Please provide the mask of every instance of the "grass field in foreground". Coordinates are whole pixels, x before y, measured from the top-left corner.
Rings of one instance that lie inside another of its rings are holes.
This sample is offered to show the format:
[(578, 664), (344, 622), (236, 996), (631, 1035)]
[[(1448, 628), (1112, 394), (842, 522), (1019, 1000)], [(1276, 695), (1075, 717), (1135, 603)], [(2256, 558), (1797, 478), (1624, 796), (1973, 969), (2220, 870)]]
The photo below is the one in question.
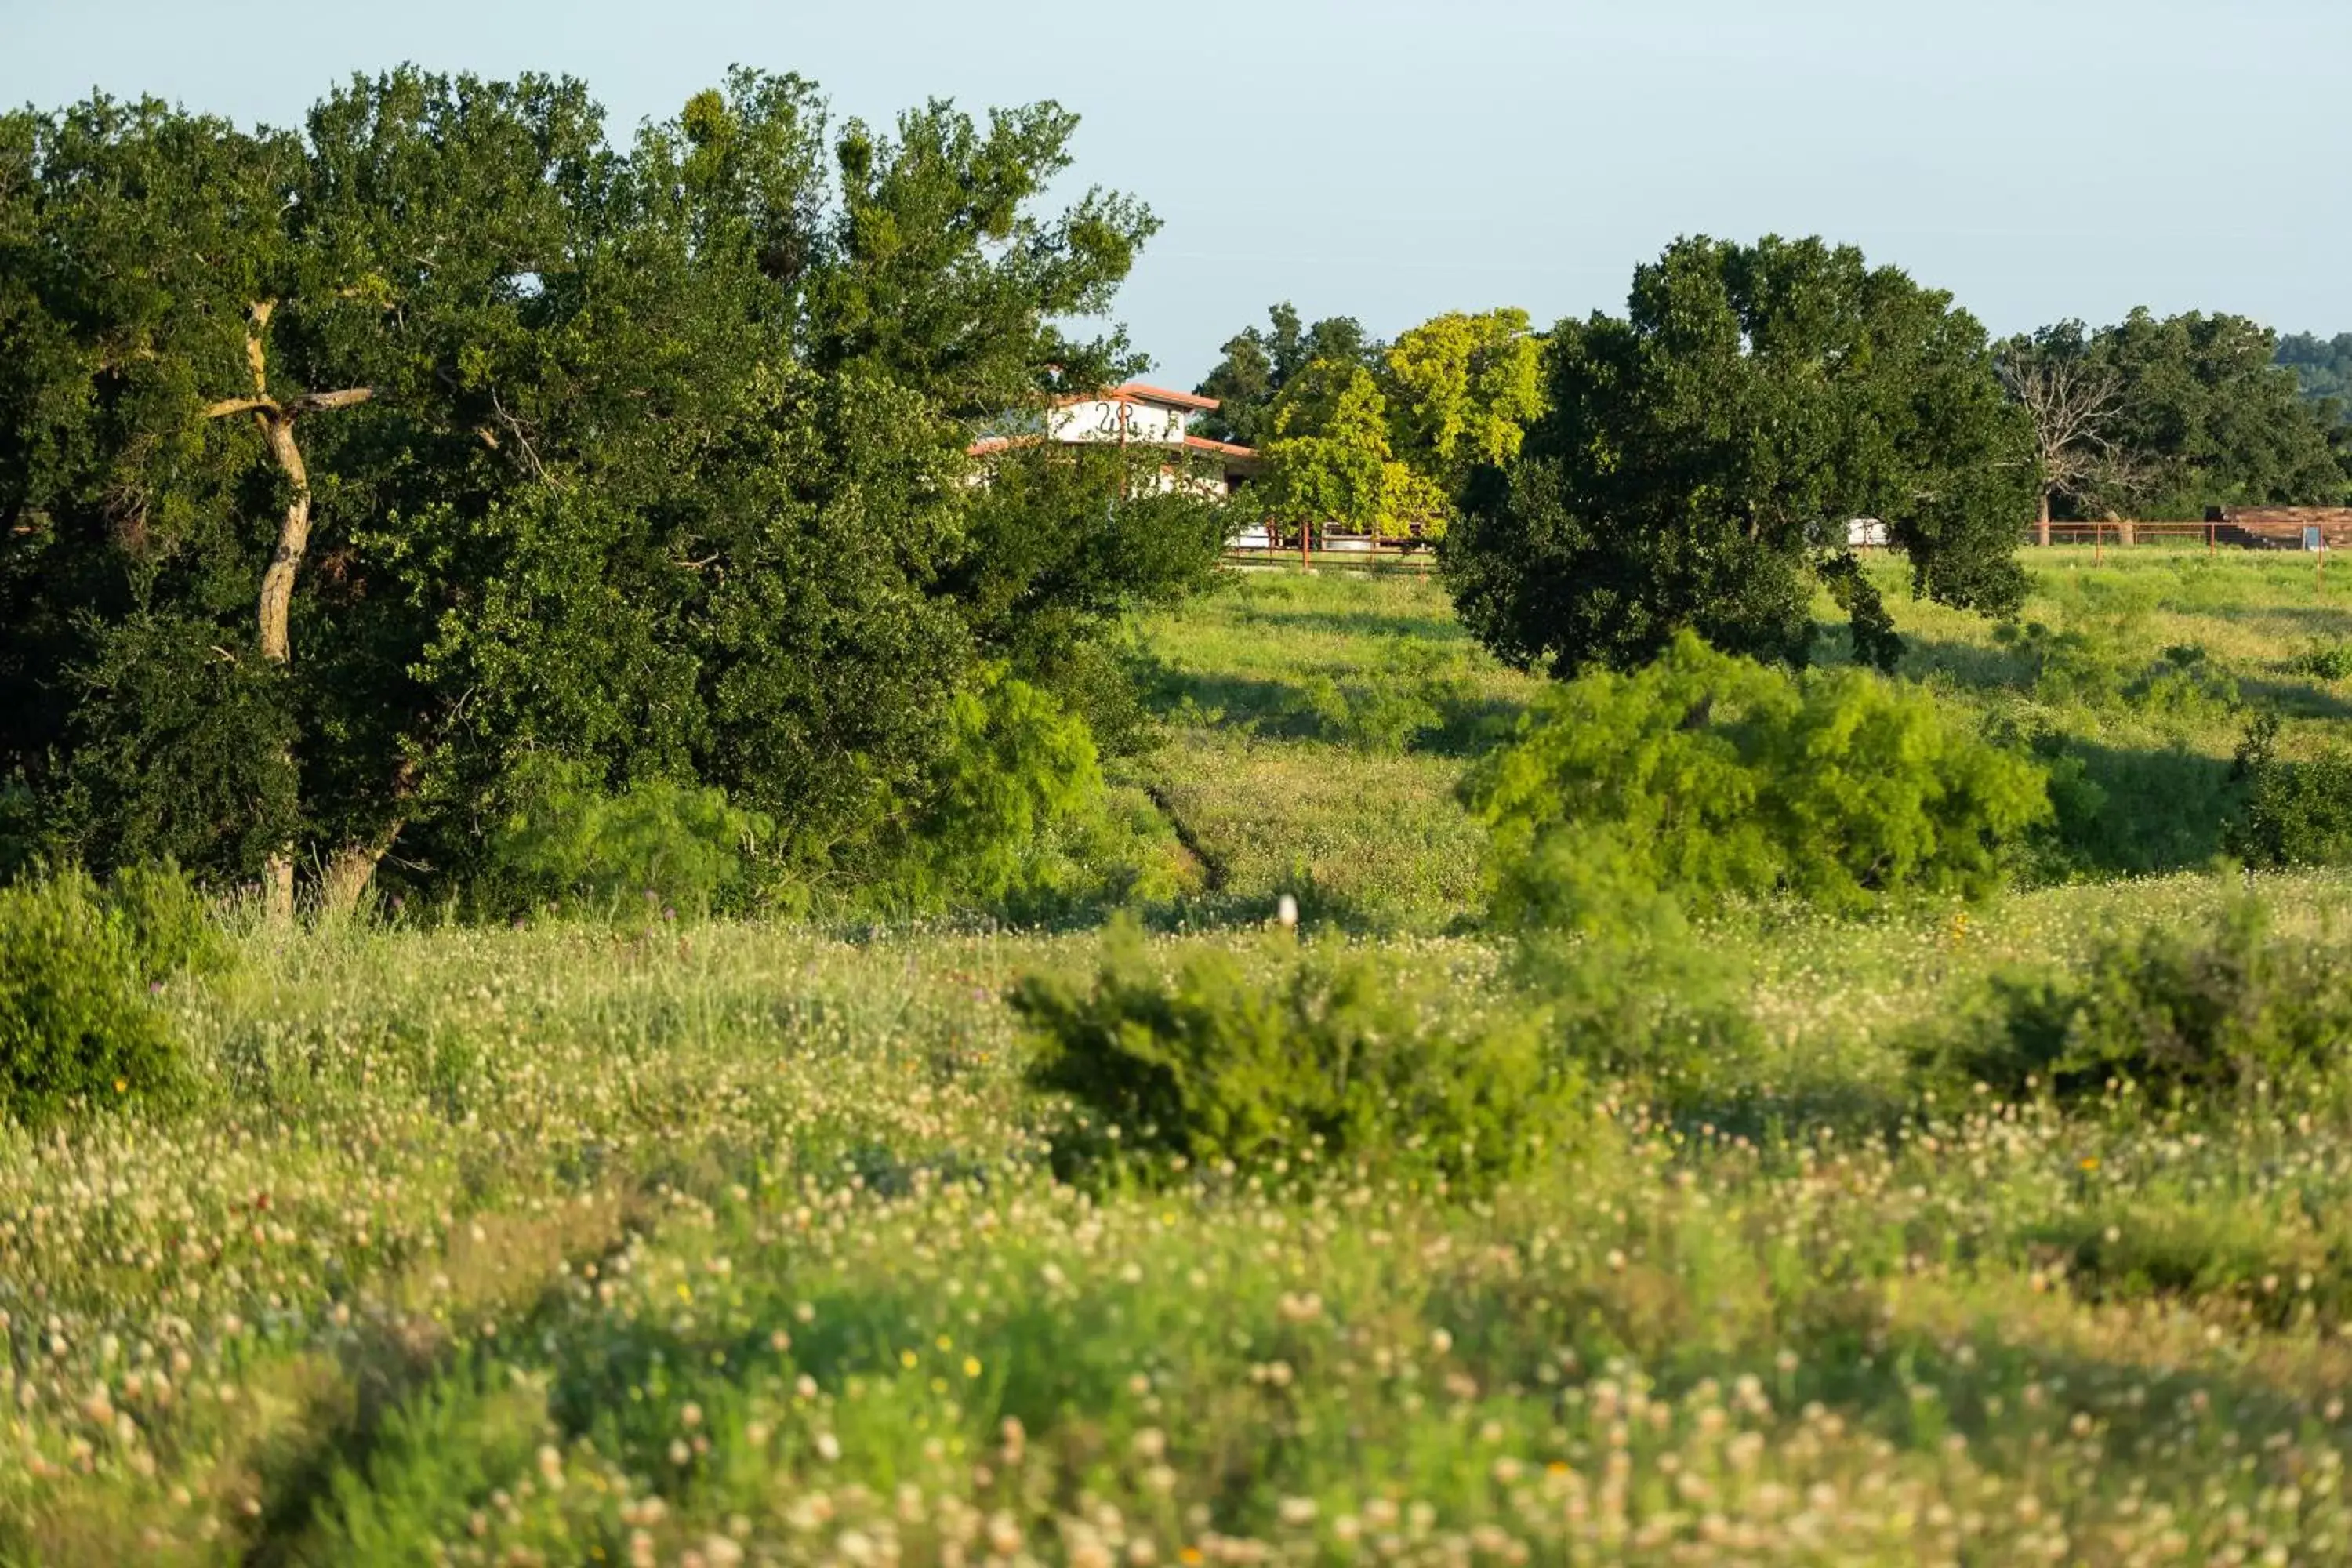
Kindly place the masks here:
[[(1668, 1113), (1633, 1084), (1598, 1084), (1592, 1121), (1561, 1128), (1562, 1165), (1489, 1196), (1403, 1190), (1341, 1171), (1187, 1171), (1156, 1185), (1057, 1184), (1004, 991), (1021, 973), (1090, 961), (1092, 937), (900, 933), (857, 941), (787, 926), (349, 931), (245, 938), (232, 973), (163, 995), (210, 1089), (186, 1114), (0, 1135), (0, 1558), (12, 1563), (2333, 1563), (2352, 1558), (2344, 1460), (2352, 1448), (2352, 1091), (2063, 1118), (2042, 1105), (1918, 1099), (1900, 1074), (1906, 1039), (1966, 1010), (1998, 966), (2076, 963), (2104, 931), (2197, 920), (2233, 895), (2229, 879), (2192, 873), (2025, 891), (1980, 911), (1703, 931), (1740, 971), (1760, 1043), (1737, 1104)], [(1467, 907), (1476, 846), (1439, 827), (1465, 760), (1530, 684), (1470, 656), (1430, 586), (1333, 578), (1251, 582), (1155, 630), (1178, 734), (1151, 763), (1239, 893), (1282, 885), (1305, 775), (1387, 780), (1410, 805), (1331, 784), (1318, 879), (1339, 923), (1393, 888), (1424, 931)], [(2337, 689), (2288, 667), (2341, 613), (2266, 563), (2230, 575), (2137, 560), (2110, 580), (2040, 575), (2041, 614), (2115, 614), (2115, 594), (2149, 646), (2189, 639), (2316, 714)], [(1463, 1009), (1502, 1005), (1500, 950), (1477, 937), (1395, 933), (1378, 942), (1391, 963), (1445, 973)], [(1981, 628), (1903, 612), (1987, 702), (2037, 701)], [(2282, 930), (2330, 930), (2352, 903), (2352, 880), (2329, 872), (2262, 880)], [(1401, 749), (1394, 705), (1344, 690), (1362, 668), (1444, 699)], [(1271, 965), (1282, 938), (1238, 928), (1161, 943), (1226, 945)], [(2225, 758), (2232, 721), (2210, 713), (2165, 745)], [(2090, 713), (2120, 745), (2132, 719)]]

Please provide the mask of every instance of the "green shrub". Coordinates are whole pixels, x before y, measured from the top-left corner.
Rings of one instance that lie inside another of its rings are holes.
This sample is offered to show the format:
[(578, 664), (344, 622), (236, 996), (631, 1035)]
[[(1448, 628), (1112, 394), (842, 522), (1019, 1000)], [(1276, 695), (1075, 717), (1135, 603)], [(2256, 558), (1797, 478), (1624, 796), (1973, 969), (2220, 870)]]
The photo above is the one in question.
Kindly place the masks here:
[(1994, 627), (1994, 643), (2011, 650), (2025, 662), (2034, 700), (2045, 705), (2098, 710), (2121, 704), (2129, 678), (2130, 661), (2119, 636), (2079, 627), (2055, 628), (2040, 622), (2008, 622)]
[(1320, 738), (1392, 757), (1442, 736), (1454, 737), (1476, 724), (1475, 691), (1465, 658), (1457, 650), (1400, 637), (1381, 638), (1378, 661), (1343, 680), (1324, 674), (1309, 678), (1303, 685), (1294, 709)]
[(1856, 668), (1797, 676), (1711, 650), (1685, 633), (1653, 666), (1633, 675), (1593, 672), (1553, 689), (1523, 721), (1515, 742), (1488, 758), (1465, 784), (1471, 807), (1491, 830), (1487, 892), (1495, 918), (1515, 927), (1606, 930), (1627, 904), (1663, 898), (1687, 910), (1713, 910), (1733, 900), (1786, 894), (1831, 911), (1858, 912), (1900, 892), (1980, 897), (2000, 885), (2012, 851), (2052, 814), (2043, 770), (2025, 755), (1992, 745), (1953, 721), (1928, 692)]
[(1410, 979), (1367, 952), (1314, 948), (1276, 959), (1271, 975), (1255, 974), (1230, 951), (1195, 951), (1169, 971), (1129, 922), (1107, 935), (1097, 972), (1085, 984), (1045, 973), (1024, 978), (1011, 999), (1035, 1044), (1032, 1082), (1073, 1099), (1124, 1148), (1253, 1166), (1276, 1155), (1478, 1186), (1521, 1168), (1542, 1149), (1572, 1141), (1577, 1081), (1545, 1047), (1541, 1017), (1531, 1012), (1458, 1012), (1441, 978)]
[(1097, 805), (1050, 832), (1051, 847), (1066, 858), (1060, 887), (1045, 893), (1038, 912), (1067, 909), (1078, 900), (1160, 904), (1200, 889), (1203, 876), (1199, 862), (1184, 847), (1169, 817), (1139, 784), (1106, 785)]
[(1763, 1033), (1748, 1007), (1753, 978), (1750, 966), (1705, 932), (1692, 930), (1670, 906), (1654, 906), (1647, 921), (1633, 906), (1621, 910), (1616, 926), (1605, 933), (1531, 932), (1517, 945), (1514, 977), (1525, 990), (1544, 999), (1555, 1036), (1570, 1059), (1598, 1075), (1642, 1079), (1671, 1101), (1710, 1093), (1739, 1081), (1764, 1045)]
[(2294, 865), (2334, 865), (2352, 861), (2352, 759), (2333, 746), (2299, 759), (2279, 755), (2279, 720), (2266, 712), (2254, 718), (2237, 750), (2231, 777), (2242, 792), (2239, 807), (2225, 827), (2224, 843), (2229, 852), (2254, 868), (2273, 868)]
[(1175, 679), (1167, 664), (1143, 644), (1139, 635), (1130, 627), (1115, 636), (1079, 643), (1029, 682), (1053, 694), (1062, 707), (1083, 721), (1102, 757), (1142, 756), (1152, 751), (1161, 739), (1154, 710)]
[(364, 1459), (338, 1465), (316, 1510), (312, 1538), (317, 1558), (354, 1568), (399, 1568), (446, 1559), (443, 1542), (462, 1537), (470, 1513), (526, 1471), (537, 1447), (558, 1435), (548, 1419), (545, 1398), (523, 1386), (499, 1386), (485, 1376), (480, 1363), (466, 1363), (389, 1409)]
[(1049, 691), (1010, 675), (999, 665), (950, 704), (950, 734), (941, 756), (899, 814), (904, 826), (883, 846), (876, 870), (859, 895), (863, 901), (898, 911), (985, 910), (1023, 922), (1063, 919), (1077, 910), (1126, 901), (1163, 901), (1189, 885), (1183, 853), (1172, 828), (1139, 787), (1106, 781), (1087, 721)]
[(2237, 682), (2209, 656), (2200, 644), (2168, 646), (2126, 689), (2126, 702), (2140, 716), (2175, 732), (2189, 732), (2210, 727), (2237, 711), (2242, 704)]
[(1076, 818), (1097, 804), (1103, 784), (1096, 750), (1086, 724), (1044, 690), (997, 671), (960, 695), (951, 705), (952, 742), (930, 778), (902, 879), (917, 903), (927, 908), (952, 902), (993, 903), (1033, 882), (1039, 836), (1050, 826)]
[(518, 771), (510, 789), (510, 806), (488, 837), (485, 877), (476, 889), (478, 900), (499, 910), (562, 905), (613, 908), (651, 906), (701, 913), (741, 900), (750, 892), (757, 848), (773, 831), (766, 818), (731, 806), (722, 790), (681, 784), (667, 779), (640, 780), (617, 792), (605, 791), (583, 763), (541, 755)]
[(2128, 712), (2169, 730), (2190, 730), (2214, 722), (2240, 706), (2238, 684), (2197, 644), (2168, 646), (2153, 661), (2136, 650), (2126, 626), (2053, 628), (2040, 623), (2005, 624), (1996, 628), (1995, 641), (2024, 658), (2031, 672), (2032, 695), (2039, 703), (2100, 712)]
[(2334, 682), (2352, 677), (2352, 643), (2318, 644), (2287, 662), (2291, 671)]
[(2052, 831), (2036, 837), (2028, 880), (2053, 884), (2088, 876), (2151, 875), (2208, 866), (2222, 854), (2225, 830), (2242, 798), (2231, 764), (2181, 736), (2161, 744), (2115, 744), (2039, 720), (2013, 731), (2045, 766), (2054, 815)]
[(26, 1123), (44, 1123), (79, 1103), (97, 1109), (157, 1095), (172, 1087), (178, 1076), (178, 1056), (172, 1035), (149, 990), (164, 976), (152, 968), (170, 939), (137, 932), (133, 919), (109, 908), (86, 875), (77, 870), (37, 876), (0, 889), (0, 1113)]
[(2203, 929), (2157, 927), (2101, 947), (2079, 972), (1994, 976), (1983, 1015), (1929, 1057), (1935, 1069), (1954, 1084), (1983, 1083), (2008, 1099), (2045, 1090), (2063, 1103), (2103, 1093), (2110, 1082), (2127, 1082), (2159, 1097), (2237, 1089), (2258, 1079), (2275, 1080), (2301, 1076), (2336, 1058), (2352, 1035), (2352, 985), (2329, 943), (2276, 933), (2261, 904), (2251, 897), (2238, 901)]
[(154, 984), (181, 972), (205, 973), (226, 967), (229, 958), (229, 945), (207, 900), (175, 863), (168, 858), (157, 865), (135, 864), (116, 868), (107, 882), (104, 901), (122, 925), (142, 980)]
[[(2079, 1300), (2122, 1302), (2169, 1296), (2242, 1312), (2272, 1330), (2286, 1330), (2311, 1313), (2323, 1322), (2341, 1323), (2352, 1318), (2352, 1258), (2303, 1212), (2256, 1214), (2193, 1191), (2113, 1196), (2063, 1211), (2021, 1235), (2020, 1261), (2047, 1261), (2053, 1252), (2063, 1258), (2068, 1290)], [(2279, 1290), (2278, 1281), (2300, 1276), (2295, 1290)]]

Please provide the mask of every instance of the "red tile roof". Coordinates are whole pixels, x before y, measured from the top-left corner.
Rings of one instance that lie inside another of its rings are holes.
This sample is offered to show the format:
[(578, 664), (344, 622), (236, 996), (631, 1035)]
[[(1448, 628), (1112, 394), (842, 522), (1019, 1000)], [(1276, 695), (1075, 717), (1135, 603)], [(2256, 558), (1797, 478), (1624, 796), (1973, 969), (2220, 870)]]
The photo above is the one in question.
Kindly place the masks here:
[(1066, 395), (1054, 400), (1056, 407), (1097, 401), (1128, 404), (1151, 404), (1194, 412), (1212, 412), (1220, 406), (1219, 401), (1139, 383), (1129, 383), (1118, 387), (1086, 394)]
[(1254, 458), (1260, 455), (1255, 448), (1188, 434), (1184, 438), (1184, 445), (1187, 448), (1217, 453), (1227, 456)]
[(1134, 400), (1152, 402), (1201, 412), (1215, 411), (1220, 405), (1218, 400), (1137, 382), (1129, 382), (1117, 389), (1117, 394)]

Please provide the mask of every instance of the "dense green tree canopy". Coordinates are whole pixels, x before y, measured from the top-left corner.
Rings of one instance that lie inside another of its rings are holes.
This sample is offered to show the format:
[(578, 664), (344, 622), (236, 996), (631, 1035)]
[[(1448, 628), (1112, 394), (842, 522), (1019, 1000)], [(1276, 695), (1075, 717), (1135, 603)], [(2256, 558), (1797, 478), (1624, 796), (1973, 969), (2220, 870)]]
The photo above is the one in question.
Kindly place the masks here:
[(2305, 396), (2315, 402), (2332, 399), (2334, 415), (2339, 422), (2352, 421), (2352, 332), (2345, 332), (2327, 340), (2312, 333), (2289, 334), (2280, 340), (2276, 361), (2294, 372)]
[(1202, 395), (1220, 399), (1221, 408), (1204, 416), (1198, 427), (1205, 436), (1258, 447), (1274, 437), (1273, 420), (1276, 402), (1290, 381), (1318, 361), (1341, 364), (1371, 364), (1375, 356), (1361, 324), (1350, 317), (1328, 318), (1305, 327), (1295, 307), (1286, 301), (1269, 308), (1269, 328), (1248, 327), (1223, 345), (1222, 361), (1195, 389)]
[(1405, 331), (1381, 356), (1395, 450), (1451, 498), (1459, 496), (1475, 468), (1508, 462), (1520, 449), (1526, 426), (1542, 413), (1541, 344), (1523, 310), (1506, 308), (1477, 313), (1446, 312)]
[(2162, 319), (2138, 309), (2122, 322), (2095, 333), (2087, 347), (2092, 363), (2111, 372), (2118, 386), (2116, 439), (2141, 473), (2136, 509), (2146, 517), (2195, 517), (2218, 505), (2342, 504), (2352, 488), (2324, 406), (2303, 399), (2296, 374), (2278, 363), (2279, 341), (2270, 329), (2239, 315), (2190, 313)]
[(992, 463), (990, 483), (971, 495), (965, 517), (965, 544), (940, 580), (968, 624), (979, 655), (1054, 691), (1093, 723), (1098, 742), (1114, 749), (1127, 741), (1141, 718), (1136, 694), (1110, 666), (1116, 650), (1108, 637), (1135, 606), (1174, 599), (1200, 583), (1217, 560), (1229, 530), (1222, 509), (1192, 488), (1171, 484), (1160, 453), (1106, 443), (1076, 446), (1031, 445), (1013, 448)]
[(1288, 380), (1275, 404), (1265, 451), (1267, 473), (1253, 498), (1276, 523), (1391, 537), (1442, 533), (1447, 511), (1444, 495), (1429, 479), (1393, 455), (1390, 406), (1373, 373), (1352, 360), (1317, 359)]
[(519, 766), (553, 752), (615, 786), (659, 777), (712, 785), (770, 820), (812, 875), (853, 864), (926, 797), (983, 668), (1044, 672), (1127, 603), (1206, 570), (1214, 532), (1099, 527), (1127, 485), (974, 487), (964, 422), (1134, 368), (1120, 336), (1073, 337), (1069, 324), (1100, 315), (1154, 222), (1135, 202), (1097, 192), (1052, 213), (1037, 198), (1066, 168), (1073, 118), (1048, 104), (975, 120), (934, 101), (888, 130), (831, 124), (813, 86), (746, 71), (616, 151), (580, 84), (535, 77), (501, 84), (401, 70), (337, 89), (297, 134), (257, 133), (147, 100), (0, 117), (0, 764), (40, 844), (100, 861), (166, 853), (217, 874), (252, 875), (272, 860), (461, 868)]
[(1255, 499), (1277, 523), (1390, 536), (1437, 537), (1449, 524), (1469, 475), (1479, 464), (1503, 462), (1516, 453), (1527, 425), (1541, 410), (1540, 343), (1523, 310), (1444, 313), (1402, 333), (1393, 344), (1370, 342), (1354, 319), (1335, 317), (1303, 329), (1296, 309), (1285, 302), (1270, 310), (1271, 330), (1249, 329), (1225, 343), (1224, 357), (1198, 390), (1223, 402), (1202, 423), (1204, 432), (1264, 448), (1270, 463)]
[(1446, 536), (1441, 558), (1460, 614), (1479, 637), (1507, 660), (1566, 674), (1591, 664), (1636, 668), (1687, 627), (1723, 649), (1802, 665), (1812, 647), (1814, 584), (1824, 582), (1848, 610), (1859, 651), (1885, 666), (1900, 651), (1885, 609), (1845, 545), (1849, 519), (1878, 518), (1911, 563), (1915, 591), (1943, 603), (2000, 614), (2015, 608), (2024, 586), (2011, 551), (2034, 503), (2031, 432), (2000, 392), (1984, 329), (1969, 314), (1893, 268), (1870, 268), (1856, 249), (1769, 237), (1751, 247), (1702, 238), (1681, 241), (1636, 272), (1626, 315), (1561, 323), (1550, 340), (1549, 408), (1528, 432), (1518, 458), (1476, 481), (1465, 515)]
[[(2007, 341), (1998, 351), (2003, 383), (2035, 427), (2047, 516), (2195, 518), (2214, 505), (2336, 504), (2352, 486), (2344, 460), (2352, 451), (2325, 390), (2333, 385), (2329, 345), (2312, 338), (2278, 342), (2267, 329), (2239, 316), (2189, 314), (2162, 321), (2140, 310), (2120, 323), (2095, 331), (2073, 320)], [(2352, 364), (2352, 338), (2347, 338), (2346, 363)]]

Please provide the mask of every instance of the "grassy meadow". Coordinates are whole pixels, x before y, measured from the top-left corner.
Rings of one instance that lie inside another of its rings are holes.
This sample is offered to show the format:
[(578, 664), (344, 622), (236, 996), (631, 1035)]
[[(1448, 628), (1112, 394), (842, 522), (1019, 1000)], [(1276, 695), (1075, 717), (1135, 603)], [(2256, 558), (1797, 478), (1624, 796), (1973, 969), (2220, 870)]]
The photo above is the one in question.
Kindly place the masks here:
[[(1141, 768), (1214, 870), (1213, 883), (1244, 908), (1263, 909), (1290, 889), (1359, 929), (1436, 931), (1467, 923), (1478, 902), (1480, 839), (1454, 794), (1468, 761), (1507, 733), (1542, 680), (1497, 666), (1455, 621), (1440, 582), (1415, 572), (1230, 573), (1224, 590), (1151, 626), (1147, 644), (1161, 661), (1168, 741)], [(2023, 732), (2063, 738), (2121, 801), (2112, 825), (2091, 839), (2084, 875), (2141, 874), (2202, 866), (2219, 851), (2230, 763), (2244, 728), (2243, 711), (2203, 689), (2217, 681), (2298, 723), (2352, 716), (2352, 572), (2327, 578), (2303, 554), (2208, 554), (2186, 544), (2103, 552), (2063, 546), (2024, 552), (2035, 585), (2021, 621), (2079, 640), (2054, 649), (2032, 633), (2004, 643), (1985, 618), (1910, 600), (1899, 559), (1872, 563), (1908, 644), (1900, 671)], [(2129, 685), (2172, 649), (2200, 649), (2202, 680), (2177, 682), (2147, 702)], [(1822, 659), (1845, 658), (1842, 623), (1824, 598)]]
[[(2352, 1561), (2352, 1079), (2167, 1105), (2123, 1093), (2065, 1113), (2043, 1098), (1921, 1089), (1918, 1044), (1977, 1016), (1996, 974), (2079, 967), (2105, 939), (2154, 924), (2191, 928), (2246, 895), (2242, 874), (2210, 869), (2248, 703), (2275, 708), (2303, 744), (2352, 697), (2352, 578), (2318, 580), (2307, 558), (2030, 551), (2036, 634), (1898, 601), (1910, 674), (2081, 768), (2113, 817), (2000, 901), (1845, 923), (1771, 911), (1695, 934), (1738, 1045), (1691, 1093), (1602, 1074), (1538, 1174), (1479, 1192), (1318, 1162), (1068, 1173), (1066, 1113), (1028, 1088), (1010, 992), (1024, 974), (1091, 965), (1093, 933), (566, 921), (494, 929), (360, 923), (289, 936), (247, 931), (224, 975), (172, 982), (161, 999), (200, 1070), (193, 1105), (0, 1135), (0, 1560), (28, 1563), (2325, 1563)], [(1209, 597), (1143, 627), (1162, 736), (1118, 769), (1154, 794), (1199, 864), (1202, 892), (1156, 921), (1156, 953), (1220, 947), (1270, 973), (1295, 940), (1264, 926), (1277, 894), (1300, 895), (1309, 942), (1368, 944), (1396, 969), (1439, 976), (1462, 1016), (1515, 1006), (1510, 953), (1477, 931), (1480, 840), (1455, 786), (1540, 688), (1478, 652), (1430, 579), (1338, 572), (1234, 574)], [(2352, 878), (2318, 871), (2253, 879), (2278, 936), (2341, 931)]]

